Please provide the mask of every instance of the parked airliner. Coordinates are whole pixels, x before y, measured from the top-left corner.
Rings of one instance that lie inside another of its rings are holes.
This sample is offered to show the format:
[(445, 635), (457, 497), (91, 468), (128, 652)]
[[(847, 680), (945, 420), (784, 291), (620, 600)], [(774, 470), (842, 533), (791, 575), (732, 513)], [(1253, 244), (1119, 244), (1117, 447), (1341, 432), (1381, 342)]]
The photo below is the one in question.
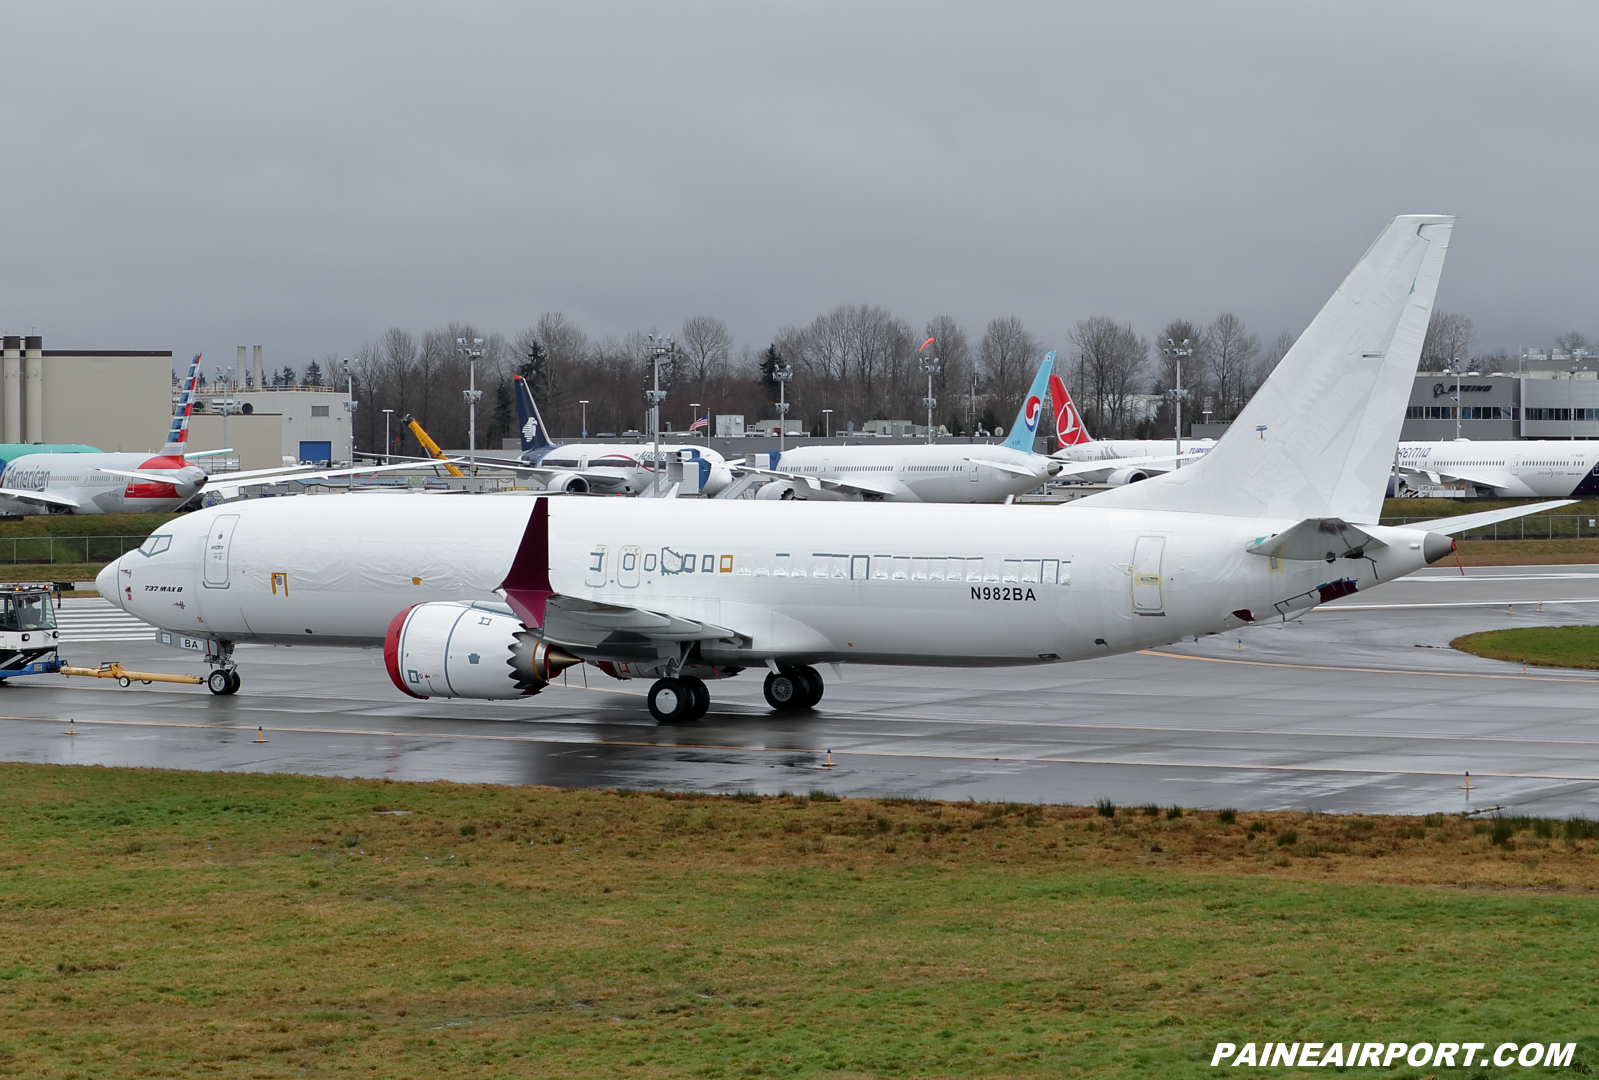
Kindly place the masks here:
[(1396, 462), (1400, 482), (1398, 494), (1425, 484), (1467, 484), (1475, 494), (1508, 497), (1582, 498), (1599, 495), (1599, 444), (1590, 441), (1542, 440), (1409, 442), (1399, 444)]
[(535, 475), (546, 490), (559, 492), (631, 495), (666, 493), (664, 470), (674, 462), (697, 471), (699, 491), (712, 496), (729, 486), (734, 478), (722, 454), (706, 446), (661, 445), (658, 462), (653, 444), (553, 443), (524, 377), (516, 375), (513, 380), (520, 427), (521, 457), (515, 462), (479, 457), (478, 462)]
[(1061, 448), (1052, 456), (1059, 460), (1076, 464), (1100, 462), (1107, 463), (1098, 471), (1076, 470), (1075, 475), (1081, 479), (1116, 485), (1136, 482), (1177, 467), (1185, 467), (1207, 453), (1216, 443), (1211, 439), (1183, 440), (1180, 453), (1174, 440), (1094, 440), (1087, 432), (1080, 415), (1063, 382), (1058, 376), (1051, 376), (1050, 392), (1055, 413), (1057, 438)]
[(764, 669), (766, 698), (775, 709), (813, 708), (824, 690), (816, 665), (854, 663), (970, 666), (1044, 664), (1116, 654), (1278, 619), (1415, 571), (1452, 551), (1449, 533), (1541, 509), (1523, 506), (1401, 528), (1376, 524), (1451, 230), (1450, 216), (1409, 216), (1388, 224), (1215, 449), (1191, 467), (1095, 494), (1063, 508), (978, 506), (372, 495), (270, 499), (214, 508), (180, 518), (99, 574), (100, 593), (214, 664), (209, 684), (216, 694), (237, 691), (236, 642), (381, 647), (394, 685), (413, 697), (516, 698), (540, 691), (562, 667), (586, 661), (619, 678), (650, 678), (649, 709), (662, 722), (695, 718), (710, 706), (706, 681)]
[(736, 469), (770, 478), (756, 493), (759, 500), (836, 500), (953, 503), (1002, 503), (1009, 497), (1037, 488), (1065, 467), (1032, 450), (1044, 409), (1043, 402), (1055, 355), (1052, 351), (1044, 358), (1028, 394), (1024, 398), (1008, 437), (1002, 445), (958, 444), (807, 446), (778, 453), (749, 455)]

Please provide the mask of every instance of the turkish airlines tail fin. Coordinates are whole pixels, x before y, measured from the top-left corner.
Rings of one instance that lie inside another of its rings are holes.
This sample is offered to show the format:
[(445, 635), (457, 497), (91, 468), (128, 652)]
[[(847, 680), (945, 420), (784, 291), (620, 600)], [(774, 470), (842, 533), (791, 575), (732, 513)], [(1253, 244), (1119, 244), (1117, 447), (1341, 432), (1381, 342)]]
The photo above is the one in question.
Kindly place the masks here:
[(1049, 380), (1049, 389), (1055, 416), (1056, 435), (1060, 448), (1093, 442), (1087, 432), (1063, 382), (1057, 374), (1051, 373)]
[(1044, 398), (1048, 390), (1048, 383), (1051, 376), (1055, 352), (1051, 351), (1043, 359), (1033, 382), (1023, 401), (1009, 434), (1003, 445), (1008, 448), (1026, 452), (1033, 452), (1034, 442), (1044, 410)]
[(1395, 218), (1375, 241), (1215, 446), (1198, 464), (1088, 497), (1086, 503), (1260, 518), (1338, 518), (1351, 523), (1376, 524), (1455, 218), (1451, 216), (1415, 215)]
[(521, 449), (524, 454), (534, 450), (544, 449), (553, 445), (525, 378), (519, 375), (514, 377), (514, 383), (520, 433)]
[(166, 441), (161, 451), (162, 456), (183, 458), (185, 452), (191, 412), (193, 407), (201, 358), (201, 354), (196, 354), (192, 361), (177, 404)]

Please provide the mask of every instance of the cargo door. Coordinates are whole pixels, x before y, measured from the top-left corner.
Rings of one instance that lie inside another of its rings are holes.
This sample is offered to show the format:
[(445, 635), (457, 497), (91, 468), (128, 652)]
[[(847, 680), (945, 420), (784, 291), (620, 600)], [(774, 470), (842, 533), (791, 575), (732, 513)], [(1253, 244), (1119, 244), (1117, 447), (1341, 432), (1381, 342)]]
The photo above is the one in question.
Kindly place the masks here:
[(232, 538), (239, 515), (218, 515), (212, 522), (205, 548), (204, 585), (209, 588), (229, 588), (229, 557)]
[(1135, 614), (1142, 615), (1163, 616), (1162, 569), (1164, 538), (1156, 536), (1138, 538), (1129, 571), (1131, 580), (1132, 608)]

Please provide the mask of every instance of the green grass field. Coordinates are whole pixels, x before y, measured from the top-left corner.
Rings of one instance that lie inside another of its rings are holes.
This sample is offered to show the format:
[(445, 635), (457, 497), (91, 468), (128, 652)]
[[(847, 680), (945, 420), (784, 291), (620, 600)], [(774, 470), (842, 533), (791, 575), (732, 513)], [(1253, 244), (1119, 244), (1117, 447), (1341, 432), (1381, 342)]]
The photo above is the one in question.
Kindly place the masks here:
[(1569, 668), (1599, 669), (1599, 626), (1562, 626), (1513, 628), (1475, 633), (1456, 638), (1450, 644), (1454, 648), (1483, 657), (1533, 665)]
[[(1599, 1030), (1592, 928), (1599, 913), (1599, 830), (1588, 824), (1359, 817), (1147, 811), (794, 797), (715, 797), (3, 764), (0, 776), (0, 1077), (208, 1076), (558, 1077), (1217, 1076), (1208, 1061), (1217, 1040), (1577, 1041)], [(1596, 1040), (1577, 1059), (1591, 1069)]]

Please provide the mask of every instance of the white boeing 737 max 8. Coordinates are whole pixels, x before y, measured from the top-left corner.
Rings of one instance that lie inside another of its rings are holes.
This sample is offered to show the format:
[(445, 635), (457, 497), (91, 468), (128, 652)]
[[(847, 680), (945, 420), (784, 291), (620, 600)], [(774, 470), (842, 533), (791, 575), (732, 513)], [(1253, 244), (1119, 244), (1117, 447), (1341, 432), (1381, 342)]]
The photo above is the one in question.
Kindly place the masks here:
[(1451, 552), (1449, 532), (1536, 509), (1490, 511), (1410, 529), (1376, 524), (1453, 221), (1449, 216), (1407, 216), (1387, 226), (1223, 439), (1195, 465), (1057, 507), (694, 501), (485, 496), (330, 495), (266, 500), (213, 508), (180, 519), (101, 572), (101, 594), (163, 631), (164, 640), (207, 652), (217, 694), (239, 689), (232, 651), (237, 641), (381, 648), (395, 686), (414, 697), (516, 698), (537, 692), (564, 666), (586, 661), (615, 676), (652, 678), (649, 707), (661, 722), (695, 718), (709, 707), (707, 680), (764, 670), (767, 700), (778, 709), (814, 707), (823, 692), (817, 664), (971, 665), (1047, 664), (1132, 651), (1297, 613), (1417, 570)]

